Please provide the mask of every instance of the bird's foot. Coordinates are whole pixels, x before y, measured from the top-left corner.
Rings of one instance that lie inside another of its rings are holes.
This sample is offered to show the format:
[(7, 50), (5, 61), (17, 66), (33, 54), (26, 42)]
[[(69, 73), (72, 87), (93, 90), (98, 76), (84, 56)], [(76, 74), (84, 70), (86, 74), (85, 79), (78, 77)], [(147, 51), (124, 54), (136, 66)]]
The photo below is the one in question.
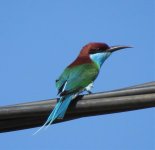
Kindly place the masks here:
[(87, 89), (88, 94), (92, 94), (92, 92), (88, 90)]

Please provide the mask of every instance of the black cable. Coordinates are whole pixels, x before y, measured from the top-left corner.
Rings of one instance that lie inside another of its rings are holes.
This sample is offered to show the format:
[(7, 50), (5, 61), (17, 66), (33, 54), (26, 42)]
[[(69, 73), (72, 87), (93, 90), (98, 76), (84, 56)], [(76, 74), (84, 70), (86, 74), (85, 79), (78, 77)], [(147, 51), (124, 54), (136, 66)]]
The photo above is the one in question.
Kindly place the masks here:
[[(155, 107), (155, 82), (149, 82), (151, 83), (147, 83), (122, 89), (111, 91), (100, 93), (93, 94), (89, 95), (83, 95), (85, 96), (80, 95), (77, 99), (72, 102), (63, 120), (58, 120), (53, 123), (57, 123), (83, 117), (99, 115), (113, 113), (121, 112), (140, 109), (152, 107)], [(40, 126), (44, 123), (47, 118), (47, 117), (54, 107), (56, 103), (57, 99), (52, 99), (54, 100), (46, 100), (26, 103), (13, 105), (12, 106), (0, 107), (0, 132), (5, 132), (18, 130), (30, 128)]]

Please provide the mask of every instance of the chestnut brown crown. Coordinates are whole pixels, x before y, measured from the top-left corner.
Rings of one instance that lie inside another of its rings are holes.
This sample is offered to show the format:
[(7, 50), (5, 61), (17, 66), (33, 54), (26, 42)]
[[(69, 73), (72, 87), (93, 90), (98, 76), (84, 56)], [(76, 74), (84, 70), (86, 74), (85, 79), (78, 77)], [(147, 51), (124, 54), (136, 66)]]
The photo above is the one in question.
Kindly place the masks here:
[(103, 43), (102, 43), (92, 42), (94, 43), (89, 43), (83, 47), (81, 51), (80, 52), (79, 56), (89, 56), (87, 55), (92, 54), (106, 51), (110, 48), (107, 44)]

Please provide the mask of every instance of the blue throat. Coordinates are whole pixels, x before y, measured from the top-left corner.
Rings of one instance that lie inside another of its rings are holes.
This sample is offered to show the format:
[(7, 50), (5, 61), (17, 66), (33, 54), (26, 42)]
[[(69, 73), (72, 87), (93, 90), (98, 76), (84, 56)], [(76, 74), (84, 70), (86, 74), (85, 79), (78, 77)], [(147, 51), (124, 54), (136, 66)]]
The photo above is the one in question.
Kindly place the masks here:
[(104, 62), (111, 54), (111, 52), (103, 52), (105, 53), (101, 53), (91, 54), (90, 56), (91, 60), (96, 63), (99, 68), (101, 68), (101, 67)]

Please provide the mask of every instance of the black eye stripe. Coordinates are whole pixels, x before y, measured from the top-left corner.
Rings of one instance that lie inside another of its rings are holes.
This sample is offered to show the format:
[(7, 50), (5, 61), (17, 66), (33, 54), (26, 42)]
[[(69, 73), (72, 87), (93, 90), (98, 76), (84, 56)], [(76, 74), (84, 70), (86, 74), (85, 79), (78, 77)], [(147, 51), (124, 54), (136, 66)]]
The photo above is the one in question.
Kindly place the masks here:
[(95, 49), (91, 49), (89, 53), (90, 54), (94, 54), (97, 53), (105, 51), (104, 50), (97, 48)]

